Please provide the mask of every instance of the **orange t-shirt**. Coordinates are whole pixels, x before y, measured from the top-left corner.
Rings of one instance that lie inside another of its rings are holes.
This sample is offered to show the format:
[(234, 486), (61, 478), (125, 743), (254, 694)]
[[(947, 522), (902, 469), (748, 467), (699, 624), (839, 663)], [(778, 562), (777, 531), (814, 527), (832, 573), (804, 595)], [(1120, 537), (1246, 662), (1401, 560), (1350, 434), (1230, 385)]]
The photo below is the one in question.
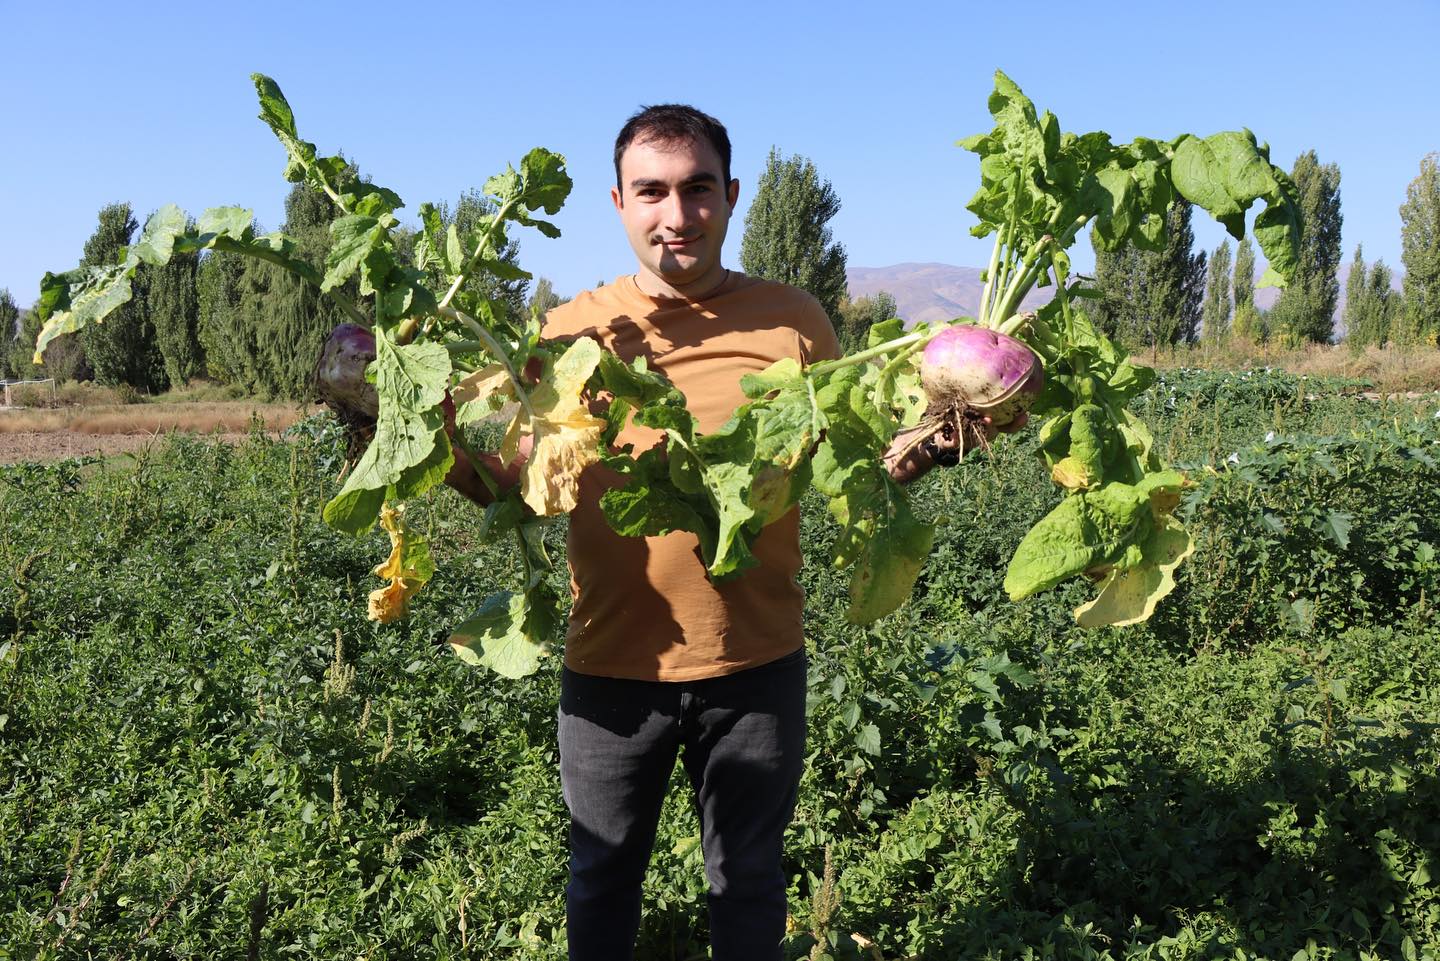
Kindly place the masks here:
[[(645, 538), (620, 536), (608, 526), (599, 503), (602, 493), (623, 480), (598, 464), (581, 475), (579, 502), (569, 519), (568, 554), (574, 600), (566, 639), (565, 665), (578, 673), (632, 679), (679, 681), (724, 675), (779, 659), (803, 646), (803, 592), (795, 578), (801, 564), (798, 509), (766, 527), (751, 547), (760, 564), (721, 586), (709, 581), (695, 538), (689, 531)], [(590, 336), (628, 362), (641, 355), (682, 391), (702, 433), (716, 430), (747, 400), (738, 385), (743, 374), (762, 371), (778, 359), (793, 358), (805, 364), (841, 355), (829, 318), (814, 298), (797, 288), (732, 272), (718, 290), (702, 300), (654, 298), (641, 291), (631, 276), (582, 294), (547, 313), (543, 336), (554, 340)], [(633, 444), (635, 454), (663, 441), (661, 433), (631, 424), (618, 436), (617, 445)]]

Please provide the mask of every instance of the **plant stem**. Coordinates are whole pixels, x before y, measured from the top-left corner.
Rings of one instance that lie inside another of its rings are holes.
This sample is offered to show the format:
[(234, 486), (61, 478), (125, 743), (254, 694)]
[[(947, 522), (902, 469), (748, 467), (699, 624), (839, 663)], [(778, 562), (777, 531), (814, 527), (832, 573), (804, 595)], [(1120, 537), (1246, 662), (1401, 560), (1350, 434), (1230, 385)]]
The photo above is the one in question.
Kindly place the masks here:
[(937, 334), (943, 327), (932, 331), (911, 333), (851, 355), (834, 360), (820, 362), (807, 368), (807, 374), (824, 374), (873, 359), (913, 345), (921, 345)]
[(1090, 220), (1089, 215), (1080, 215), (1058, 234), (1051, 232), (1041, 237), (1025, 258), (1020, 270), (1013, 276), (994, 310), (984, 320), (985, 325), (997, 330), (1013, 315), (1019, 304), (1033, 287), (1041, 274), (1043, 255), (1047, 250), (1065, 250), (1070, 244), (1076, 235)]
[(986, 273), (986, 281), (983, 289), (978, 312), (979, 323), (985, 324), (993, 288), (996, 288), (996, 273), (998, 269), (1004, 238), (998, 230), (996, 239), (992, 249), (992, 255)]
[(474, 268), (495, 230), (504, 220), (509, 211), (517, 201), (513, 198), (500, 207), (490, 225), (477, 243), (474, 251), (459, 272), (439, 304), (442, 314), (449, 306), (451, 301), (469, 274)]
[(442, 307), (439, 312), (462, 323), (474, 333), (483, 347), (504, 369), (515, 390), (517, 401), (529, 416), (534, 417), (534, 411), (524, 384), (513, 367), (506, 351), (488, 330), (474, 318), (453, 307)]

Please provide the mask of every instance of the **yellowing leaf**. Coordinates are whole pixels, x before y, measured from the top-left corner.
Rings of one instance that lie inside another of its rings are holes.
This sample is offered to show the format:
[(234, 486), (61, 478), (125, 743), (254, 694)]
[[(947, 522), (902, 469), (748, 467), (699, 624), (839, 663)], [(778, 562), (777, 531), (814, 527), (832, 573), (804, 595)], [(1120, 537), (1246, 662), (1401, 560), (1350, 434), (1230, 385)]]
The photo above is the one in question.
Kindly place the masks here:
[(514, 386), (505, 367), (497, 363), (489, 365), (461, 379), (452, 392), (452, 399), (457, 406), (463, 403), (487, 400), (494, 394), (510, 399), (515, 397)]
[(1098, 596), (1075, 610), (1077, 622), (1083, 627), (1119, 626), (1141, 622), (1150, 616), (1157, 602), (1174, 588), (1174, 570), (1194, 550), (1194, 543), (1187, 532), (1174, 517), (1167, 517), (1163, 527), (1157, 528), (1143, 546), (1141, 563), (1136, 566), (1113, 568), (1102, 583)]
[(451, 392), (452, 399), (456, 409), (456, 423), (461, 426), (478, 421), (502, 406), (504, 401), (513, 401), (516, 396), (514, 383), (505, 367), (499, 364), (491, 364), (461, 379)]
[(370, 619), (387, 624), (402, 617), (407, 613), (409, 601), (433, 575), (434, 567), (426, 538), (410, 533), (403, 522), (404, 504), (393, 507), (386, 505), (381, 510), (380, 523), (390, 536), (391, 552), (385, 561), (375, 567), (373, 574), (391, 582), (371, 592), (368, 599), (367, 612)]
[(580, 472), (601, 457), (600, 441), (607, 421), (589, 413), (584, 394), (586, 383), (599, 363), (601, 348), (591, 339), (579, 338), (552, 364), (548, 364), (541, 380), (518, 411), (501, 445), (500, 456), (508, 464), (518, 458), (520, 437), (530, 434), (534, 445), (521, 473), (521, 496), (525, 503), (540, 516), (569, 512), (577, 505)]
[(386, 586), (372, 591), (368, 596), (367, 615), (370, 620), (386, 623), (390, 623), (403, 617), (408, 611), (408, 601), (419, 590), (420, 584), (408, 583), (403, 579), (397, 579)]
[(1088, 470), (1086, 463), (1072, 456), (1065, 456), (1052, 467), (1051, 476), (1054, 483), (1069, 490), (1088, 490), (1098, 486), (1103, 478)]

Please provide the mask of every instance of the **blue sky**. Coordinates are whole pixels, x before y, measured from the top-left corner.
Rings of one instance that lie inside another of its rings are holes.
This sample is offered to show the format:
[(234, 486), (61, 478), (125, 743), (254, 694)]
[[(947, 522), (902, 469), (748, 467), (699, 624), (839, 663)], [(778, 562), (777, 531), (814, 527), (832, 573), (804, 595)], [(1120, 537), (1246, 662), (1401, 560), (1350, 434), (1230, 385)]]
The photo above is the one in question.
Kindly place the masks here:
[[(141, 218), (168, 201), (193, 212), (223, 203), (248, 206), (272, 230), (283, 220), (283, 151), (258, 119), (249, 73), (263, 71), (277, 79), (295, 109), (301, 134), (325, 152), (342, 150), (375, 180), (403, 196), (410, 216), (422, 200), (452, 200), (537, 144), (565, 153), (577, 187), (559, 216), (563, 238), (522, 237), (522, 264), (567, 294), (634, 269), (608, 197), (614, 131), (642, 103), (689, 101), (719, 117), (730, 129), (742, 194), (727, 251), (736, 265), (744, 210), (769, 147), (809, 156), (838, 192), (844, 208), (831, 225), (854, 267), (921, 261), (981, 265), (989, 244), (970, 238), (965, 203), (979, 181), (976, 160), (953, 141), (991, 127), (985, 105), (994, 69), (1002, 68), (1069, 131), (1107, 130), (1118, 140), (1251, 127), (1285, 168), (1306, 148), (1341, 167), (1345, 257), (1362, 241), (1368, 258), (1400, 267), (1399, 207), (1425, 153), (1440, 150), (1439, 2), (1131, 4), (883, 3), (843, 12), (835, 5), (737, 2), (634, 6), (558, 3), (465, 3), (26, 4), (0, 0), (7, 41), (1, 61), (0, 281), (22, 306), (34, 300), (42, 272), (73, 267), (104, 203), (128, 200)], [(1197, 244), (1213, 248), (1224, 234), (1197, 219)]]

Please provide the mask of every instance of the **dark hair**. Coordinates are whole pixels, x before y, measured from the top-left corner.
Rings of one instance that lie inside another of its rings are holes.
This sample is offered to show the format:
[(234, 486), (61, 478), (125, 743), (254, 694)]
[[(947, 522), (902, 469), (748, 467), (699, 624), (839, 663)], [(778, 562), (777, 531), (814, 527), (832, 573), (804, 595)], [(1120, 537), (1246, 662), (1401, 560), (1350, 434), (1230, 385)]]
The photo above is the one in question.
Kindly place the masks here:
[(688, 105), (674, 104), (664, 104), (644, 107), (630, 118), (620, 130), (615, 143), (614, 158), (617, 186), (623, 191), (620, 170), (622, 154), (636, 141), (653, 141), (663, 143), (708, 143), (715, 149), (722, 163), (724, 183), (728, 185), (731, 179), (731, 144), (726, 129), (718, 120)]

